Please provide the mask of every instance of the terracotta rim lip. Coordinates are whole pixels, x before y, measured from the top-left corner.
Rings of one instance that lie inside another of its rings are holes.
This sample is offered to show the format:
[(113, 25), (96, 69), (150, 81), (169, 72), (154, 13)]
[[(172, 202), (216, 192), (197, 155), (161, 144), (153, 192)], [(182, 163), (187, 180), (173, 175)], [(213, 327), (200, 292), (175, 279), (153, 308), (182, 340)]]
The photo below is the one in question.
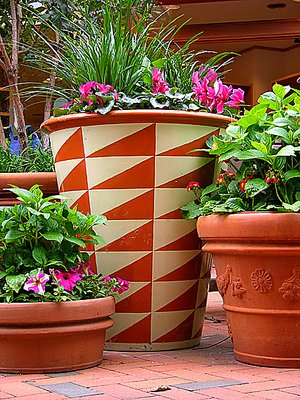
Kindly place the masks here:
[(300, 213), (285, 213), (265, 211), (260, 212), (244, 212), (224, 215), (220, 214), (214, 214), (207, 216), (199, 217), (197, 223), (197, 231), (199, 236), (204, 240), (233, 240), (235, 241), (240, 239), (244, 241), (247, 240), (280, 240), (300, 242), (300, 232), (299, 228), (300, 222)]
[(226, 116), (217, 114), (202, 112), (166, 110), (137, 109), (139, 110), (120, 110), (112, 111), (105, 115), (102, 115), (94, 113), (83, 113), (71, 114), (59, 117), (52, 117), (46, 121), (41, 126), (42, 129), (49, 133), (68, 128), (74, 128), (82, 126), (105, 125), (109, 124), (124, 123), (173, 123), (182, 124), (201, 125), (214, 126), (222, 128), (226, 128), (230, 122), (234, 121), (233, 118)]
[(0, 326), (11, 325), (23, 325), (21, 326), (40, 324), (53, 324), (58, 323), (62, 320), (68, 320), (68, 323), (75, 323), (79, 321), (90, 320), (98, 320), (104, 317), (107, 317), (113, 314), (115, 310), (115, 302), (114, 297), (109, 296), (104, 298), (58, 302), (60, 303), (52, 302), (18, 303), (1, 303), (0, 306), (1, 315), (0, 322)]
[[(22, 181), (22, 187), (26, 188), (30, 188), (34, 184), (38, 183), (38, 184), (42, 185), (42, 190), (46, 190), (56, 192), (58, 192), (57, 180), (56, 176), (56, 172), (21, 172), (19, 173), (0, 173), (0, 191), (3, 191), (4, 188), (10, 188), (9, 184), (20, 184)], [(8, 191), (4, 192), (8, 194), (14, 195)]]
[(63, 303), (64, 308), (73, 308), (74, 306), (83, 307), (93, 304), (97, 304), (100, 301), (104, 302), (104, 301), (109, 303), (113, 301), (114, 302), (115, 301), (113, 296), (108, 296), (106, 297), (94, 299), (76, 300), (69, 301), (55, 302), (22, 302), (4, 303), (0, 303), (0, 308), (4, 307), (5, 306), (9, 307), (18, 306), (21, 308), (24, 306), (29, 308), (30, 306), (34, 308), (39, 307), (57, 307), (62, 305)]

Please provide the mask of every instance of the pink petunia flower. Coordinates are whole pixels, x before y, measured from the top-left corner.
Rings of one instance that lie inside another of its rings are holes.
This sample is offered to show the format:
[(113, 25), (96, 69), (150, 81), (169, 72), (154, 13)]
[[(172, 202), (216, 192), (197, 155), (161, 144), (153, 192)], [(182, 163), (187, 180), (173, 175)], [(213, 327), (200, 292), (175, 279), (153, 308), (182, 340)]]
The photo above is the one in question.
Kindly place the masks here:
[(77, 271), (65, 272), (66, 271), (55, 270), (54, 273), (55, 277), (59, 283), (60, 286), (63, 286), (66, 291), (72, 291), (73, 289), (76, 285), (76, 283), (82, 279), (80, 275), (79, 275)]
[(90, 260), (85, 263), (84, 263), (79, 262), (77, 268), (72, 269), (71, 272), (77, 272), (81, 278), (85, 277), (86, 276), (93, 275), (94, 273), (91, 269), (91, 262)]
[(129, 288), (130, 282), (126, 280), (120, 279), (122, 278), (117, 277), (117, 281), (119, 285), (119, 289), (118, 287), (117, 291), (120, 295), (121, 294), (125, 291), (127, 291)]
[(24, 290), (28, 291), (31, 290), (38, 294), (43, 295), (44, 295), (45, 291), (45, 286), (46, 284), (49, 280), (49, 275), (39, 272), (42, 270), (38, 269), (38, 271), (37, 275), (33, 276), (31, 276), (29, 280), (24, 284)]

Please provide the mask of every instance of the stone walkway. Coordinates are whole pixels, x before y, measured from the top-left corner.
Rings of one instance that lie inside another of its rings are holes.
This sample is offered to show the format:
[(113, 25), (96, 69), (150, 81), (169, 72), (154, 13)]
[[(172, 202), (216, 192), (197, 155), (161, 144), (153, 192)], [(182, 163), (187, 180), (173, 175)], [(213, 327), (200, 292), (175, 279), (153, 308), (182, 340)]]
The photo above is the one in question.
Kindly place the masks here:
[(51, 374), (14, 375), (4, 374), (0, 375), (0, 399), (43, 400), (80, 399), (98, 400), (135, 399), (143, 399), (206, 400), (210, 399), (233, 400), (300, 400), (300, 369), (284, 369), (257, 367), (240, 363), (234, 359), (232, 346), (228, 337), (224, 314), (221, 308), (222, 300), (217, 292), (210, 292), (202, 341), (200, 346), (194, 349), (154, 353), (120, 352), (105, 352), (102, 365), (98, 367), (76, 372)]

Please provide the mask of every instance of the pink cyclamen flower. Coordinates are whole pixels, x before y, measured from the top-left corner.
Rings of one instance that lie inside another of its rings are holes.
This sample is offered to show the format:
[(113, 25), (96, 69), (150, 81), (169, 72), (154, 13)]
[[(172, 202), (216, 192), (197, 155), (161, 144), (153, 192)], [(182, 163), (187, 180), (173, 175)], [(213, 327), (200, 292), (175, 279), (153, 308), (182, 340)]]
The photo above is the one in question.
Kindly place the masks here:
[(240, 103), (244, 103), (244, 91), (240, 88), (236, 89), (234, 89), (232, 94), (230, 96), (230, 101), (229, 101), (225, 104), (230, 107), (237, 108), (242, 104)]
[(94, 81), (89, 81), (91, 82), (87, 82), (79, 87), (80, 95), (80, 97), (87, 97), (93, 94), (98, 91), (104, 94), (108, 94), (112, 92), (113, 92), (115, 100), (118, 95), (113, 86), (106, 84), (99, 83)]
[(73, 289), (76, 285), (76, 283), (82, 279), (78, 273), (79, 272), (74, 271), (68, 272), (57, 270), (55, 270), (54, 273), (55, 277), (58, 281), (60, 286), (63, 286), (66, 291), (72, 291)]
[(200, 186), (199, 182), (195, 181), (191, 181), (191, 183), (190, 181), (186, 188), (189, 193), (193, 188), (198, 188)]
[(42, 295), (44, 295), (45, 291), (45, 286), (46, 284), (49, 280), (49, 275), (39, 272), (42, 270), (38, 269), (38, 273), (34, 276), (31, 276), (29, 280), (24, 284), (24, 290), (28, 291), (32, 290), (36, 293)]
[(162, 94), (166, 93), (169, 89), (169, 83), (166, 82), (162, 77), (162, 72), (160, 72), (157, 68), (153, 68), (152, 71), (152, 79), (153, 89), (152, 93), (155, 94), (162, 93)]
[(89, 81), (91, 82), (87, 82), (79, 87), (80, 95), (80, 97), (86, 97), (93, 94), (97, 87), (98, 83), (94, 81)]
[(61, 106), (61, 108), (65, 109), (70, 107), (74, 104), (72, 103), (74, 102), (70, 101), (66, 103)]

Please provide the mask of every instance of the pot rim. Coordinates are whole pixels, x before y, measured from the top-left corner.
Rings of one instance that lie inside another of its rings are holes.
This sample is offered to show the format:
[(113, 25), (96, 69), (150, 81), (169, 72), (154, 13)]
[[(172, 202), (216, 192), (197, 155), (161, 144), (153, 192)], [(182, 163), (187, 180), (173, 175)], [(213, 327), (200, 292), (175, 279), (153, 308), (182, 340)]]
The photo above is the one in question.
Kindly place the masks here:
[(300, 213), (287, 213), (264, 211), (246, 212), (227, 214), (215, 214), (199, 217), (197, 221), (197, 231), (200, 238), (207, 241), (208, 240), (264, 240), (293, 241), (300, 242)]
[(221, 128), (226, 128), (230, 122), (235, 121), (233, 118), (218, 114), (203, 112), (186, 111), (176, 110), (136, 109), (138, 110), (118, 110), (112, 111), (105, 115), (102, 115), (94, 113), (83, 113), (71, 114), (59, 117), (52, 117), (41, 124), (41, 128), (48, 133), (51, 133), (63, 129), (97, 125), (135, 123), (172, 123), (198, 125), (215, 126)]
[[(115, 310), (115, 299), (112, 295), (104, 298), (80, 300), (57, 302), (7, 303), (0, 303), (0, 325), (33, 325), (43, 323), (46, 325), (50, 323), (52, 324), (58, 323), (63, 319), (71, 323), (83, 320), (93, 320), (108, 316), (113, 314)], [(99, 310), (99, 304), (101, 304), (101, 308)]]

